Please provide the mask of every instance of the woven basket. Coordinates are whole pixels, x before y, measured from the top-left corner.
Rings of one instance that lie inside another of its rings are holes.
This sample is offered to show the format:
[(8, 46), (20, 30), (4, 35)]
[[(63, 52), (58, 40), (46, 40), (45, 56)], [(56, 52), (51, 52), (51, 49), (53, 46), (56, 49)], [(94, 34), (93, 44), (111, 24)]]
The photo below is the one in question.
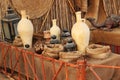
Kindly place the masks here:
[(105, 46), (96, 44), (93, 44), (89, 45), (86, 49), (87, 55), (91, 57), (92, 58), (102, 59), (106, 58), (110, 55), (111, 51), (109, 46)]

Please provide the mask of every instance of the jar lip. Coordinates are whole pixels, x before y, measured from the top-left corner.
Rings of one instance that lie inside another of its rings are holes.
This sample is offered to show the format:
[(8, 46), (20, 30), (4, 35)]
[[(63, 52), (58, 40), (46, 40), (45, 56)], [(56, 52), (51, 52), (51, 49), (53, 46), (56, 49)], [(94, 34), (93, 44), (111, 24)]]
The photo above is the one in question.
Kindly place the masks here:
[(77, 11), (76, 14), (81, 14), (81, 11)]
[(58, 20), (54, 19), (51, 21), (55, 22)]
[(21, 14), (26, 14), (26, 10), (21, 10)]

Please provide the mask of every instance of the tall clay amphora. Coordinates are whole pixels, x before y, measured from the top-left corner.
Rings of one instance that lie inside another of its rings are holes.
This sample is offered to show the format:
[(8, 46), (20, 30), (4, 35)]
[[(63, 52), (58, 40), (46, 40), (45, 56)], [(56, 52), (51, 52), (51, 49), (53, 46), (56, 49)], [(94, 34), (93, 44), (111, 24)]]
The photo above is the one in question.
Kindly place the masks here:
[(56, 24), (56, 19), (53, 19), (52, 22), (52, 27), (50, 29), (50, 35), (53, 36), (51, 35), (56, 35), (57, 38), (55, 39), (58, 39), (60, 42), (60, 29)]
[(71, 32), (72, 37), (74, 40), (77, 46), (78, 51), (81, 51), (84, 55), (85, 51), (85, 50), (89, 43), (90, 35), (90, 31), (88, 26), (85, 22), (85, 19), (82, 19), (81, 16), (81, 12), (79, 11), (80, 12), (76, 12), (76, 22), (73, 26)]
[(23, 10), (21, 12), (21, 19), (18, 24), (17, 29), (20, 36), (22, 40), (24, 47), (24, 49), (27, 49), (32, 48), (32, 44), (33, 32), (33, 26), (32, 22), (28, 19), (27, 18), (26, 12), (27, 11)]

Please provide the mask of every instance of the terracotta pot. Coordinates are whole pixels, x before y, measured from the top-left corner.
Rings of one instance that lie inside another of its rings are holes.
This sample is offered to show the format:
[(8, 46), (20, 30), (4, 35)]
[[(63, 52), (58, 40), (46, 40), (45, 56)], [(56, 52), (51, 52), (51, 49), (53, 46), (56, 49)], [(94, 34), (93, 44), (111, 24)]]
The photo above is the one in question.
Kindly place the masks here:
[(50, 38), (51, 36), (50, 37), (50, 32), (51, 31), (47, 30), (43, 32), (44, 34), (44, 38), (47, 39), (45, 38)]
[(51, 31), (47, 30), (43, 32), (45, 41), (45, 43), (49, 43), (50, 41), (51, 35), (50, 37), (50, 32)]

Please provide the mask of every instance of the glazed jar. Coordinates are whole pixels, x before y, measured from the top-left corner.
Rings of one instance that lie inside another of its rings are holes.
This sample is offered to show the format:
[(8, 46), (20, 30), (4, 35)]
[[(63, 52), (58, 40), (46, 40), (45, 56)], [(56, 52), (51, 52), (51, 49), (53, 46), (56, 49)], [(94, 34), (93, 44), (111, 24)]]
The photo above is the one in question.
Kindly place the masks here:
[(79, 11), (80, 12), (76, 12), (76, 22), (73, 26), (71, 32), (72, 37), (75, 42), (77, 46), (77, 50), (83, 52), (81, 53), (85, 53), (85, 50), (89, 43), (90, 35), (90, 31), (88, 26), (85, 22), (85, 19), (82, 19), (81, 16), (81, 12)]
[(27, 18), (26, 12), (27, 11), (23, 10), (21, 12), (21, 19), (18, 24), (17, 29), (20, 36), (22, 40), (24, 47), (24, 49), (27, 49), (32, 48), (32, 44), (33, 32), (33, 26), (32, 22), (28, 19)]
[(56, 40), (57, 38), (60, 42), (60, 29), (57, 25), (56, 23), (56, 19), (53, 19), (52, 22), (52, 27), (50, 29), (50, 34), (51, 36), (54, 35), (56, 36)]

